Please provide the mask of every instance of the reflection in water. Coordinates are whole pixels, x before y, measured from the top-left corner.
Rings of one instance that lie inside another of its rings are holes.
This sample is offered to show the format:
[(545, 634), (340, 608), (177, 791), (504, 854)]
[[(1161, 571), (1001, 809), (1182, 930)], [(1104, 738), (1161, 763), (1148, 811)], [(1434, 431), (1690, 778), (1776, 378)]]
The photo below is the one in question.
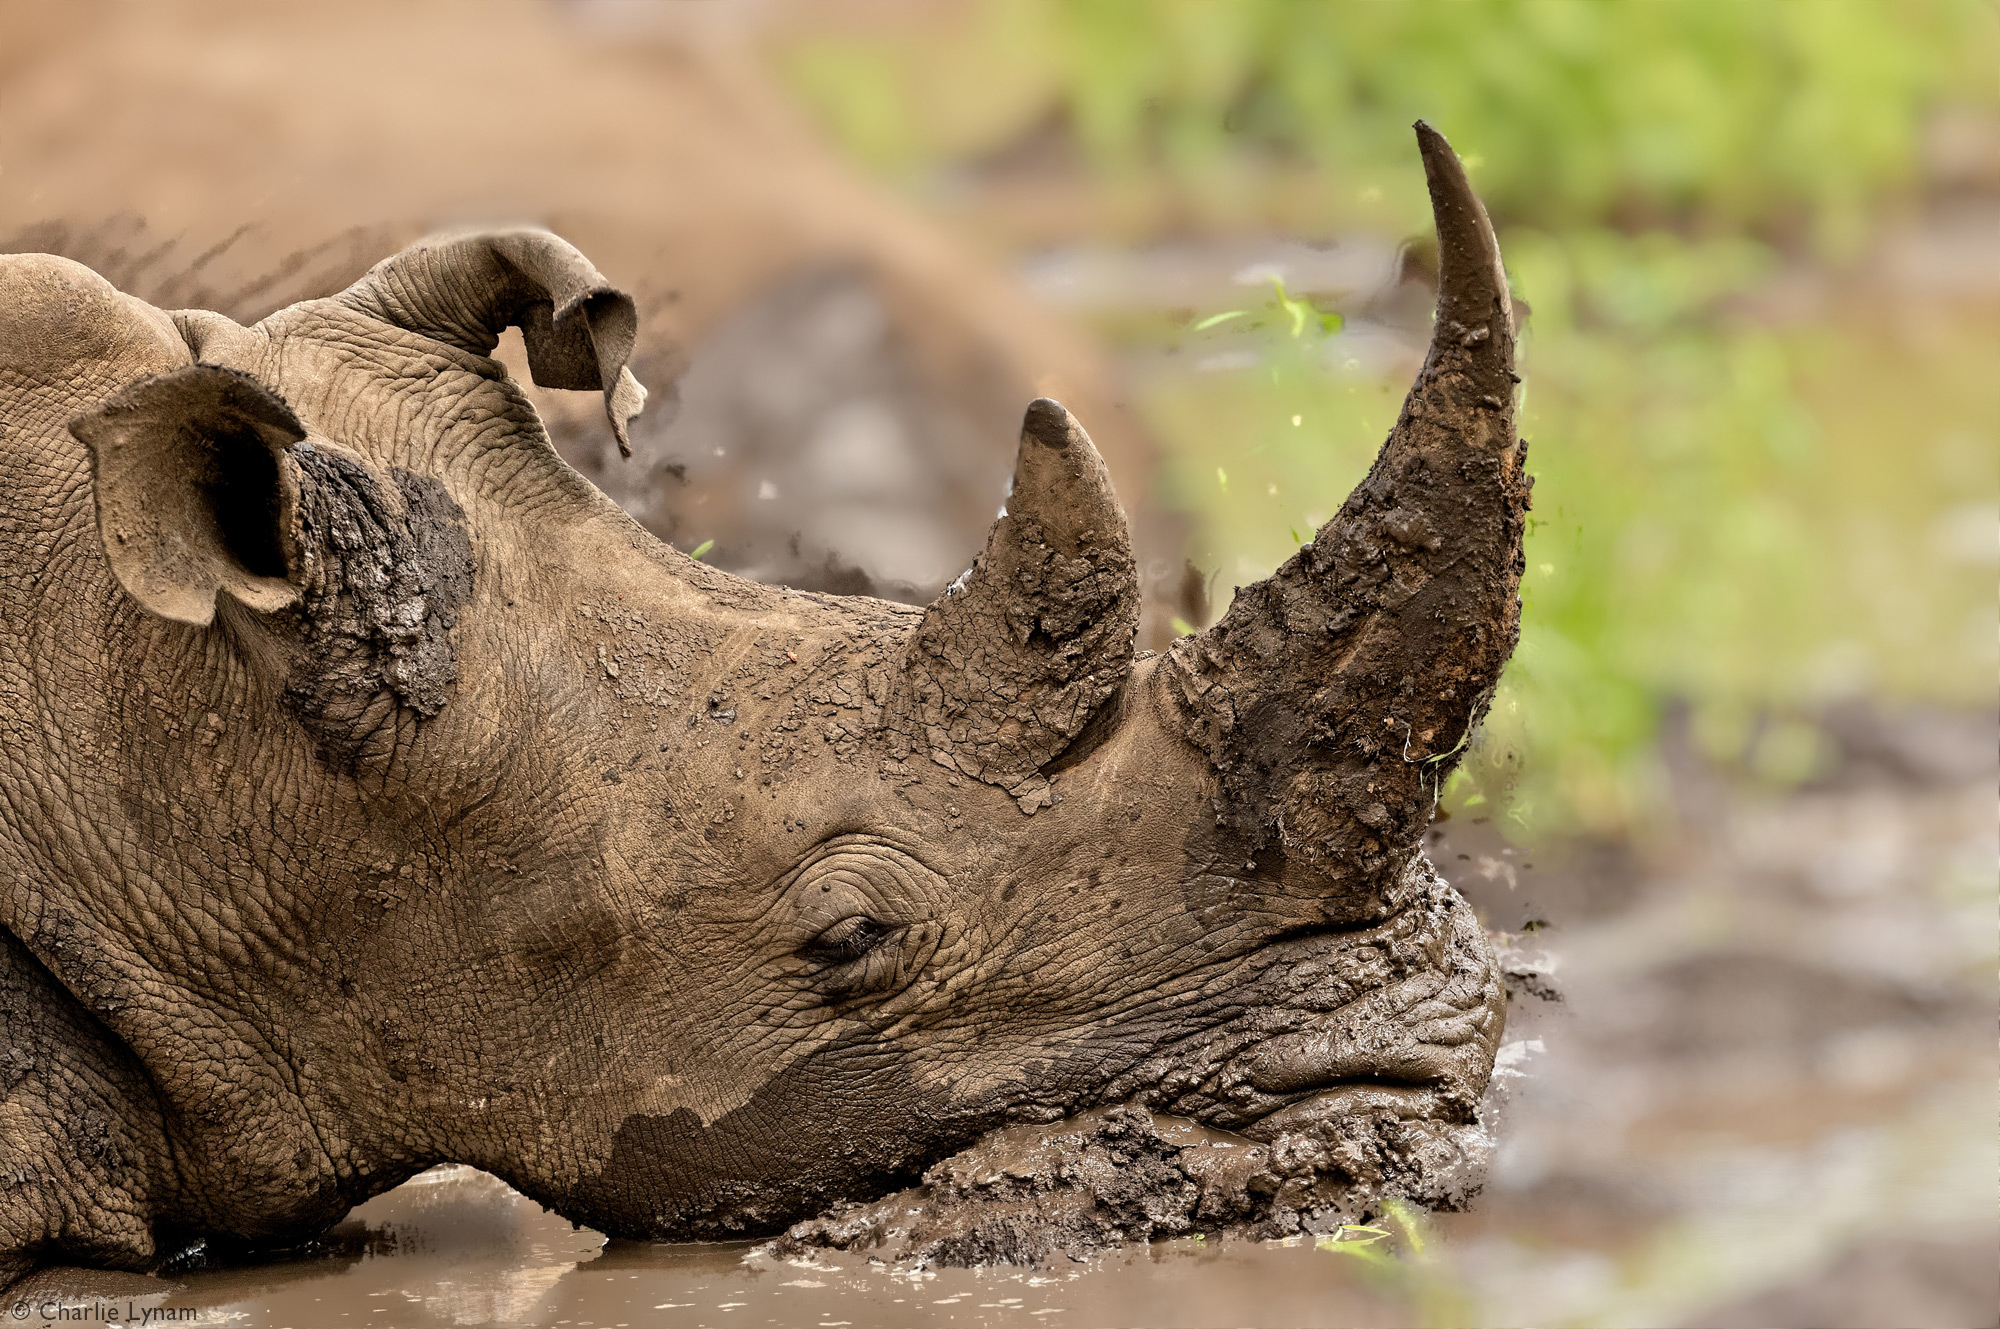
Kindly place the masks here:
[(201, 1270), (182, 1275), (185, 1286), (165, 1304), (208, 1307), (231, 1323), (310, 1326), (336, 1323), (469, 1325), (541, 1323), (545, 1300), (565, 1274), (596, 1258), (605, 1241), (600, 1234), (573, 1227), (486, 1174), (460, 1166), (429, 1171), (357, 1210), (310, 1249), (266, 1263)]

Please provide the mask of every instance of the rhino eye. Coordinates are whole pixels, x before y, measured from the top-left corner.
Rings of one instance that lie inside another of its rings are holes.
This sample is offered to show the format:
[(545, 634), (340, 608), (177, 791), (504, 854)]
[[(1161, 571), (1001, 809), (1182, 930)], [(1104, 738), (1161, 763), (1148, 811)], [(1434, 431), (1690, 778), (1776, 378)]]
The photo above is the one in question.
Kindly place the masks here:
[(867, 915), (853, 915), (834, 923), (801, 949), (801, 954), (812, 960), (829, 965), (845, 964), (861, 959), (879, 948), (896, 930)]
[(917, 858), (880, 839), (857, 833), (839, 836), (816, 847), (779, 884), (773, 941), (781, 939), (772, 978), (813, 994), (831, 1006), (889, 995), (911, 984), (937, 945), (940, 929), (932, 906), (943, 880)]

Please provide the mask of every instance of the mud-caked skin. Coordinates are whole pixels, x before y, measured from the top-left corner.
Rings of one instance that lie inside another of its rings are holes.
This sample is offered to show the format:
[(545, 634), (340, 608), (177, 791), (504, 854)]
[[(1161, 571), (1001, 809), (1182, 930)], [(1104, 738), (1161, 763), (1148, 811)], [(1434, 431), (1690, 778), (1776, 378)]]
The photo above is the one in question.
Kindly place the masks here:
[(1485, 703), (1513, 641), (1524, 486), (1507, 382), (1513, 330), (1490, 228), (1442, 139), (1420, 129), (1445, 255), (1439, 345), (1373, 476), (1307, 551), (1171, 656), (1134, 658), (1138, 597), (1125, 521), (1085, 432), (1051, 401), (1029, 408), (1012, 497), (975, 570), (927, 610), (757, 585), (705, 567), (654, 540), (557, 459), (524, 395), (490, 354), (503, 327), (520, 324), (538, 380), (600, 391), (619, 430), (644, 398), (628, 371), (632, 308), (576, 251), (544, 231), (457, 234), (405, 250), (339, 296), (293, 306), (248, 329), (208, 312), (161, 313), (60, 258), (0, 258), (0, 1250), (0, 1281), (56, 1258), (144, 1268), (188, 1235), (263, 1244), (303, 1239), (417, 1170), (447, 1160), (485, 1168), (566, 1216), (624, 1237), (690, 1238), (772, 1231), (837, 1199), (883, 1193), (992, 1128), (1133, 1100), (1267, 1137), (1353, 1108), (1465, 1120), (1490, 1072), (1501, 1008), (1478, 926), (1420, 856), (1428, 804)]

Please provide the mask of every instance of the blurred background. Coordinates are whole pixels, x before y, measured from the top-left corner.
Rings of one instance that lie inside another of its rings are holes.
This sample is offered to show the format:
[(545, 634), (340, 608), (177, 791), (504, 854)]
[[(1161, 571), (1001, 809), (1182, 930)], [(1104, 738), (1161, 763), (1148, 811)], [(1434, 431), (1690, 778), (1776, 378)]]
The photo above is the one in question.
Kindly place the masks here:
[[(641, 300), (639, 374), (657, 394), (620, 463), (592, 403), (536, 392), (561, 451), (663, 538), (749, 577), (923, 602), (971, 562), (1003, 492), (1022, 406), (1041, 392), (1064, 398), (1099, 441), (1136, 525), (1151, 646), (1209, 622), (1334, 511), (1379, 447), (1427, 343), (1435, 254), (1410, 122), (1422, 116), (1451, 138), (1491, 211), (1526, 320), (1522, 427), (1536, 484), (1520, 649), (1444, 808), (1432, 853), (1501, 940), (1514, 1004), (1495, 1098), (1492, 1180), (1472, 1209), (1397, 1235), (1387, 1264), (1325, 1251), (1139, 1254), (1067, 1288), (1074, 1320), (1114, 1305), (1167, 1324), (1270, 1318), (1296, 1323), (1993, 1324), (2000, 1315), (1995, 1020), (2000, 489), (2000, 18), (1985, 0), (1604, 4), (1581, 0), (797, 0), (566, 0), (300, 7), (0, 2), (0, 249), (64, 252), (162, 307), (215, 307), (243, 320), (339, 287), (397, 247), (443, 224), (529, 220), (554, 226)], [(523, 1285), (524, 1237), (465, 1179), (459, 1210), (390, 1197), (356, 1221), (378, 1235), (486, 1217), (459, 1276), (532, 1291), (476, 1313), (526, 1323), (575, 1312), (585, 1254)], [(276, 1281), (193, 1269), (175, 1299), (277, 1316)], [(404, 1278), (380, 1239), (283, 1286)], [(465, 1322), (452, 1303), (404, 1299), (408, 1323)], [(868, 1320), (902, 1315), (857, 1273)], [(695, 1279), (630, 1257), (620, 1278)]]

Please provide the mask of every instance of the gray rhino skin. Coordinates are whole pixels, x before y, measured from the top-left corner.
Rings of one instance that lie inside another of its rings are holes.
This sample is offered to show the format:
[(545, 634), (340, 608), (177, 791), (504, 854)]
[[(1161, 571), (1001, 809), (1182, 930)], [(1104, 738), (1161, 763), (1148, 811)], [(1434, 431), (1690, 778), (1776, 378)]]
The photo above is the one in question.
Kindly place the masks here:
[(1379, 460), (1334, 520), (1209, 631), (1135, 658), (1138, 593), (1124, 518), (1085, 432), (1053, 401), (1028, 408), (1011, 500), (973, 571), (927, 609), (763, 586), (702, 566), (652, 538), (558, 459), (520, 389), (489, 355), (503, 326), (522, 326), (539, 383), (602, 392), (616, 428), (636, 409), (632, 306), (566, 243), (540, 230), (458, 235), (408, 248), (335, 297), (294, 305), (247, 329), (213, 313), (156, 311), (66, 259), (0, 258), (0, 1028), (0, 1282), (49, 1260), (145, 1268), (193, 1236), (261, 1245), (301, 1240), (417, 1171), (446, 1160), (484, 1168), (565, 1216), (621, 1237), (687, 1239), (769, 1232), (836, 1199), (883, 1192), (994, 1127), (1130, 1100), (1260, 1136), (1357, 1111), (1468, 1121), (1491, 1071), (1503, 1002), (1480, 928), (1420, 852), (1438, 788), (1479, 719), (1515, 640), (1526, 481), (1512, 419), (1512, 314), (1490, 225), (1443, 139), (1418, 126), (1443, 251), (1437, 339)]

